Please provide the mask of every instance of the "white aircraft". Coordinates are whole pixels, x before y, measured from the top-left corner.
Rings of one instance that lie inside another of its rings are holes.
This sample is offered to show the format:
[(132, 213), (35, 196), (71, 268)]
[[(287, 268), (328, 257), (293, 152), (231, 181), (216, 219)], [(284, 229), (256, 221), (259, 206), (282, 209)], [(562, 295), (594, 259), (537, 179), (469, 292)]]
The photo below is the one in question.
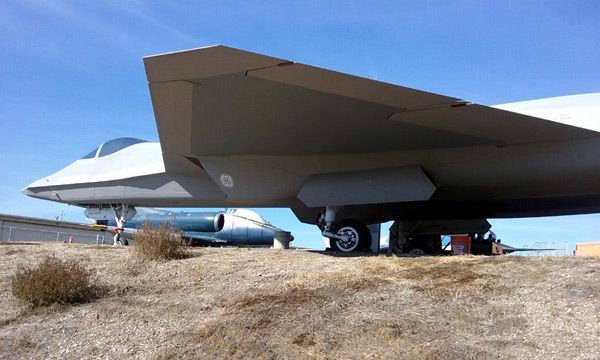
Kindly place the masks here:
[(317, 224), (335, 248), (348, 252), (367, 247), (371, 239), (366, 225), (394, 220), (393, 232), (403, 250), (439, 251), (439, 234), (471, 233), (482, 234), (491, 228), (486, 218), (561, 215), (600, 212), (600, 93), (521, 102), (489, 107), (450, 97), (375, 81), (223, 46), (218, 46), (153, 56), (144, 59), (161, 144), (129, 139), (109, 142), (69, 166), (28, 186), (23, 192), (31, 196), (86, 207), (113, 204), (117, 218), (127, 222), (127, 211), (135, 206), (168, 207), (290, 207), (302, 222)]

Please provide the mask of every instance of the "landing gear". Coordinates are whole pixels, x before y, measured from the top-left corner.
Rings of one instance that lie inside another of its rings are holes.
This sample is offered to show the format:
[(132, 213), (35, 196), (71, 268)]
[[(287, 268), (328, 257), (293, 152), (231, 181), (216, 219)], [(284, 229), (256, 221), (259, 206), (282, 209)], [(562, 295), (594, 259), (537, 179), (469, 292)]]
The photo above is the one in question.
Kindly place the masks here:
[[(482, 234), (488, 231), (491, 226), (485, 219), (460, 219), (458, 220), (438, 220), (406, 221), (396, 220), (390, 228), (389, 243), (389, 248), (388, 253), (392, 253), (396, 255), (405, 254), (412, 256), (443, 254), (442, 243), (442, 234), (459, 234), (472, 233), (472, 237), (476, 234)], [(483, 234), (478, 236), (483, 239)]]
[(426, 255), (441, 254), (441, 235), (416, 235), (414, 236), (409, 236), (405, 247), (405, 251), (408, 255), (413, 256), (421, 256)]
[(363, 224), (354, 220), (345, 220), (336, 224), (333, 229), (332, 232), (341, 238), (330, 239), (330, 244), (333, 249), (344, 252), (351, 252), (357, 250), (363, 250), (371, 243), (371, 235), (367, 227)]
[(111, 205), (111, 209), (114, 211), (116, 224), (115, 234), (113, 240), (113, 246), (123, 245), (124, 246), (128, 246), (128, 241), (122, 234), (124, 230), (125, 223), (135, 216), (136, 212), (135, 207), (127, 204), (122, 204), (115, 206)]
[(420, 234), (416, 235), (414, 230), (418, 228), (419, 223), (412, 223), (395, 221), (390, 229), (388, 254), (389, 253), (396, 255), (405, 254), (411, 256), (421, 256), (441, 253), (441, 236), (436, 234), (428, 235)]
[(362, 223), (358, 221), (348, 219), (337, 222), (335, 220), (338, 208), (334, 207), (326, 207), (325, 212), (322, 213), (317, 220), (318, 226), (322, 231), (322, 235), (330, 239), (330, 247), (335, 250), (343, 252), (350, 252), (367, 248), (371, 242), (371, 234), (368, 228)]
[(426, 255), (426, 253), (423, 249), (419, 248), (414, 248), (408, 251), (408, 255), (413, 256), (422, 256)]
[(113, 246), (115, 246), (122, 245), (121, 238), (121, 233), (122, 232), (118, 231), (122, 229), (115, 229), (115, 234), (113, 240)]

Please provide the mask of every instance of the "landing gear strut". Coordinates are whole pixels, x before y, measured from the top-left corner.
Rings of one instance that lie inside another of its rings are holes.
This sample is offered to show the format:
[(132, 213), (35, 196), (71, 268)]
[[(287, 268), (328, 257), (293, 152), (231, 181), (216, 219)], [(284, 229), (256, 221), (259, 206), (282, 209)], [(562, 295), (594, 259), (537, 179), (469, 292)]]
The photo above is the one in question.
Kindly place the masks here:
[(135, 216), (136, 212), (135, 207), (131, 206), (127, 204), (114, 205), (116, 206), (111, 205), (111, 209), (114, 211), (115, 215), (116, 226), (115, 233), (113, 240), (113, 246), (121, 245), (126, 246), (129, 244), (126, 238), (122, 236), (126, 222)]

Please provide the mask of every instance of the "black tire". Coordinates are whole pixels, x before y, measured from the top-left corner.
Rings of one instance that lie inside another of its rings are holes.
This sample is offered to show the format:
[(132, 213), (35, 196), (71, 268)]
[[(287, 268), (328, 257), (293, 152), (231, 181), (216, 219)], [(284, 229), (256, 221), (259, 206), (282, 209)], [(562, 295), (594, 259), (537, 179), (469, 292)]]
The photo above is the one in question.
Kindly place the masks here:
[(406, 253), (413, 256), (420, 256), (434, 254), (436, 253), (436, 247), (439, 247), (441, 250), (441, 241), (439, 236), (419, 235), (412, 238), (407, 249)]
[(126, 246), (130, 245), (129, 244), (127, 239), (123, 236), (119, 236), (117, 240), (117, 245)]
[(363, 250), (369, 247), (371, 240), (371, 234), (368, 228), (360, 222), (355, 220), (343, 220), (335, 225), (331, 232), (342, 235), (348, 235), (350, 239), (345, 242), (338, 239), (330, 239), (330, 245), (333, 250), (344, 252), (349, 252)]
[(425, 250), (424, 250), (420, 248), (416, 247), (409, 250), (408, 253), (409, 256), (413, 256), (417, 257), (420, 256), (424, 256), (427, 254)]

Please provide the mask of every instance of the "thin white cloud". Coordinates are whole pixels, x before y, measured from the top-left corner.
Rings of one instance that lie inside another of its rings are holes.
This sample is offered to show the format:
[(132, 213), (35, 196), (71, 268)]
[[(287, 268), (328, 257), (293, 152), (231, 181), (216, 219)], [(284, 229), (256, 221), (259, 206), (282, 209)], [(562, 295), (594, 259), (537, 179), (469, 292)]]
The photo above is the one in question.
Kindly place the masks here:
[(177, 26), (168, 23), (161, 20), (152, 10), (147, 7), (145, 3), (137, 1), (124, 2), (123, 0), (111, 3), (114, 9), (121, 12), (130, 17), (136, 18), (160, 30), (165, 34), (180, 43), (188, 43), (192, 46), (197, 46), (201, 41), (200, 37), (189, 33), (182, 30)]
[(89, 62), (99, 61), (99, 56), (114, 58), (130, 55), (142, 56), (159, 44), (169, 44), (177, 48), (197, 46), (202, 42), (200, 38), (164, 21), (143, 3), (121, 1), (117, 2), (87, 4), (83, 2), (54, 2), (23, 0), (0, 8), (3, 20), (0, 26), (4, 35), (0, 35), (4, 46), (39, 57), (40, 61), (58, 63), (74, 69), (83, 69), (94, 66)]

